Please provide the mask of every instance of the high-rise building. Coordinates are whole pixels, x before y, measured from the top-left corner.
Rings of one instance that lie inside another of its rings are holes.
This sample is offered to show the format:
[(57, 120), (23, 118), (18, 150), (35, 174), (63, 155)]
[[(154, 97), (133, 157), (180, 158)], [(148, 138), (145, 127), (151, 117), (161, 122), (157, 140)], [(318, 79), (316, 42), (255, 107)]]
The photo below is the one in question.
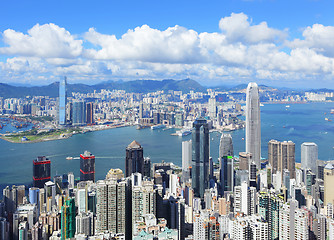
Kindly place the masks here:
[(193, 123), (192, 136), (192, 189), (193, 187), (195, 197), (199, 197), (203, 199), (205, 189), (208, 187), (209, 181), (209, 131), (207, 121), (204, 119), (198, 119)]
[(314, 174), (317, 174), (317, 169), (318, 151), (318, 147), (316, 143), (310, 142), (303, 142), (301, 146), (301, 165), (302, 169), (306, 170), (307, 169), (311, 169)]
[(126, 156), (125, 163), (126, 177), (131, 176), (132, 173), (134, 173), (138, 172), (142, 174), (143, 174), (144, 168), (143, 170), (144, 164), (143, 149), (141, 145), (136, 141), (134, 141), (128, 145), (126, 149)]
[(248, 170), (249, 166), (249, 165), (252, 161), (252, 154), (250, 153), (243, 152), (239, 152), (239, 170)]
[(215, 97), (211, 97), (211, 99), (210, 97), (208, 101), (209, 109), (209, 113), (210, 119), (215, 119), (217, 114), (216, 99)]
[(221, 195), (223, 195), (225, 191), (233, 191), (234, 185), (234, 161), (232, 156), (225, 156), (220, 158), (220, 173)]
[(83, 234), (87, 236), (91, 236), (94, 235), (94, 216), (92, 212), (80, 212), (76, 217), (76, 234)]
[(51, 179), (51, 163), (49, 159), (48, 159), (44, 156), (38, 156), (37, 159), (33, 160), (33, 185), (34, 187), (43, 188), (45, 183)]
[(260, 169), (261, 167), (261, 130), (260, 109), (259, 92), (258, 85), (253, 82), (248, 84), (246, 95), (246, 134), (245, 138), (246, 144), (246, 152), (252, 153), (253, 160), (256, 164), (257, 168)]
[(259, 196), (258, 213), (262, 218), (268, 222), (268, 228), (269, 238), (267, 239), (278, 239), (279, 235), (279, 208), (283, 201), (282, 197), (275, 194), (274, 193), (260, 192)]
[(89, 124), (93, 124), (94, 122), (94, 104), (91, 102), (87, 103), (86, 104), (86, 123)]
[(232, 138), (230, 134), (223, 133), (221, 136), (220, 140), (219, 151), (219, 158), (226, 156), (234, 156), (233, 145)]
[(272, 167), (272, 173), (275, 174), (278, 170), (282, 175), (284, 171), (286, 169), (288, 170), (290, 174), (290, 179), (295, 178), (295, 145), (292, 141), (288, 141), (280, 142), (276, 140), (270, 140), (268, 143), (268, 160), (270, 164)]
[(248, 187), (247, 181), (246, 183), (245, 181), (241, 183), (241, 186), (235, 186), (234, 189), (234, 212), (237, 213), (242, 213), (246, 215), (252, 215), (256, 213), (256, 188), (252, 187)]
[(77, 101), (73, 101), (72, 106), (72, 125), (77, 126), (84, 125), (86, 122), (86, 106), (84, 101), (76, 100)]
[(334, 181), (334, 168), (332, 164), (330, 163), (329, 163), (325, 166), (324, 171), (324, 205), (333, 204), (334, 204), (334, 190), (332, 185)]
[(61, 209), (61, 238), (62, 240), (65, 239), (74, 238), (76, 230), (76, 223), (75, 218), (76, 216), (75, 199), (73, 198), (66, 200), (64, 204)]
[(65, 76), (64, 79), (60, 82), (59, 87), (59, 124), (61, 125), (65, 125), (66, 123), (66, 103), (67, 99), (66, 90), (67, 79)]
[(80, 154), (80, 180), (82, 181), (86, 181), (90, 180), (94, 182), (95, 180), (95, 156), (90, 153), (91, 152), (85, 151), (84, 154)]
[(127, 182), (122, 180), (118, 180), (113, 177), (105, 180), (99, 180), (97, 183), (97, 193), (96, 216), (96, 231), (99, 232), (110, 231), (114, 233), (126, 233), (126, 228), (129, 227), (129, 230), (133, 226), (126, 226), (126, 214), (128, 207), (126, 203), (126, 192), (128, 188), (127, 186)]
[(183, 182), (187, 182), (190, 178), (190, 171), (192, 155), (192, 141), (190, 140), (188, 141), (183, 141), (182, 144), (182, 180)]

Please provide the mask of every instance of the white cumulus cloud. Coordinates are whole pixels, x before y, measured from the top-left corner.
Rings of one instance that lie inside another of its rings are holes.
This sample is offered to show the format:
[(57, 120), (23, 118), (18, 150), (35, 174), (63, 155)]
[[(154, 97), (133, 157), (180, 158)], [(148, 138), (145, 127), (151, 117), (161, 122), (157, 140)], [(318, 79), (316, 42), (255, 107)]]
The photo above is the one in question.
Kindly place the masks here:
[(5, 30), (2, 34), (3, 42), (9, 46), (0, 48), (0, 54), (13, 55), (28, 56), (46, 58), (71, 58), (78, 57), (81, 53), (83, 48), (82, 45), (82, 40), (78, 40), (66, 30), (52, 23), (42, 25), (36, 24), (35, 26), (28, 30), (28, 34), (26, 34), (10, 29)]

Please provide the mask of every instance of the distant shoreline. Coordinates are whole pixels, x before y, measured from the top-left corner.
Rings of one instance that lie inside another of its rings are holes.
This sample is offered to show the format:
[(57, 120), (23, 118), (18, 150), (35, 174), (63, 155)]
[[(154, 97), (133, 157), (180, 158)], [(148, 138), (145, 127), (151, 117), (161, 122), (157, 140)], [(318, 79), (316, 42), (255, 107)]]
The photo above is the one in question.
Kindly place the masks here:
[[(110, 126), (106, 125), (93, 125), (96, 126), (102, 126), (100, 127), (91, 127), (93, 126), (86, 127), (88, 126), (81, 127), (81, 132), (73, 133), (60, 134), (56, 136), (50, 136), (46, 135), (34, 140), (22, 141), (14, 140), (9, 136), (6, 135), (8, 134), (0, 134), (0, 138), (8, 142), (16, 144), (16, 143), (20, 144), (24, 144), (35, 143), (51, 141), (68, 139), (74, 135), (80, 134), (84, 134), (88, 132), (100, 131), (105, 130), (117, 128), (132, 126), (133, 125), (127, 124), (122, 124), (120, 125), (114, 125)], [(29, 140), (29, 136), (32, 136), (30, 135), (26, 135), (26, 136)], [(11, 137), (19, 137), (15, 135)], [(88, 130), (86, 129), (89, 128)]]

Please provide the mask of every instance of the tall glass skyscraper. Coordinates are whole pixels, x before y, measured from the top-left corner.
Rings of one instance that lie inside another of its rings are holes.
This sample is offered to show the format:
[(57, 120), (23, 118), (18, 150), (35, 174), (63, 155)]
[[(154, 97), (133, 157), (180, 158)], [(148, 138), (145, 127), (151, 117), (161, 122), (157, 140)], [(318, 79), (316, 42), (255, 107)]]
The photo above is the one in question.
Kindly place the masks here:
[(311, 169), (314, 174), (318, 173), (317, 172), (317, 168), (318, 152), (318, 147), (316, 143), (312, 142), (303, 142), (301, 146), (301, 166), (303, 170)]
[(259, 91), (258, 86), (255, 82), (248, 83), (246, 94), (246, 152), (252, 153), (252, 158), (256, 165), (259, 170), (261, 167), (261, 129), (260, 110)]
[(223, 133), (220, 140), (219, 152), (220, 170), (221, 193), (222, 194), (226, 191), (233, 191), (234, 183), (234, 168), (233, 164), (234, 162), (233, 158), (234, 154), (233, 149), (233, 144), (231, 135)]
[(64, 79), (60, 82), (59, 87), (59, 124), (61, 125), (65, 125), (66, 123), (66, 103), (67, 99), (66, 90), (67, 79), (65, 76)]
[(73, 101), (72, 106), (72, 125), (84, 125), (86, 122), (86, 106), (84, 101)]
[(194, 193), (195, 197), (199, 197), (203, 199), (205, 190), (208, 186), (209, 182), (209, 145), (209, 131), (207, 121), (204, 119), (198, 119), (193, 123), (192, 136), (192, 188), (194, 189)]

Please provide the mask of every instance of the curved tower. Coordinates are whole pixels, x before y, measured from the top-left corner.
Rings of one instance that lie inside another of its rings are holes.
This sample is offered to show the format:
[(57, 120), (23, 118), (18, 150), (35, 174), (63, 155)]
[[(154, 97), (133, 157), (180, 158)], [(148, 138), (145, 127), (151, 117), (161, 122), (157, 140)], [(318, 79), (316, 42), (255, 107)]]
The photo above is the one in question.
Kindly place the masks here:
[(259, 170), (261, 167), (261, 130), (260, 109), (259, 92), (258, 85), (252, 81), (248, 85), (246, 93), (246, 152), (252, 153), (252, 158), (256, 165)]

